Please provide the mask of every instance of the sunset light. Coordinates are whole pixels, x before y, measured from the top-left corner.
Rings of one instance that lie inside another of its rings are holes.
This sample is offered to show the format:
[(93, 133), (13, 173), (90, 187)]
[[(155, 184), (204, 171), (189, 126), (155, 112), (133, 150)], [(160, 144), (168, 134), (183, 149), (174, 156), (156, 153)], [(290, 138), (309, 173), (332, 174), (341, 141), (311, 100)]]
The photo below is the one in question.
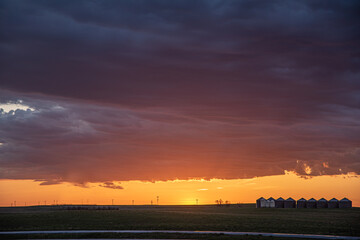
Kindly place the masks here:
[(307, 238), (360, 240), (360, 0), (56, 0), (0, 0), (0, 238), (40, 239), (44, 238), (181, 239), (264, 240), (283, 238)]
[(285, 198), (292, 197), (297, 198), (304, 197), (309, 198), (314, 197), (319, 198), (323, 197), (327, 198), (336, 197), (340, 199), (344, 197), (352, 198), (354, 206), (360, 206), (360, 193), (352, 190), (360, 188), (358, 176), (354, 173), (345, 175), (326, 176), (307, 178), (300, 177), (292, 172), (288, 172), (283, 175), (247, 179), (225, 180), (220, 179), (202, 180), (181, 180), (148, 182), (136, 181), (127, 181), (119, 183), (115, 182), (114, 185), (123, 187), (121, 189), (107, 186), (102, 183), (88, 183), (84, 185), (75, 185), (67, 183), (62, 183), (54, 185), (40, 185), (36, 182), (28, 180), (4, 180), (0, 181), (0, 191), (4, 194), (0, 201), (0, 206), (9, 206), (16, 200), (18, 205), (31, 205), (46, 204), (50, 205), (55, 204), (112, 204), (112, 199), (116, 205), (132, 205), (133, 199), (135, 205), (151, 205), (151, 201), (156, 204), (156, 197), (159, 196), (159, 204), (164, 205), (197, 205), (196, 199), (198, 199), (198, 204), (214, 204), (216, 200), (220, 199), (234, 203), (247, 203), (252, 201), (260, 196), (267, 197), (281, 197)]

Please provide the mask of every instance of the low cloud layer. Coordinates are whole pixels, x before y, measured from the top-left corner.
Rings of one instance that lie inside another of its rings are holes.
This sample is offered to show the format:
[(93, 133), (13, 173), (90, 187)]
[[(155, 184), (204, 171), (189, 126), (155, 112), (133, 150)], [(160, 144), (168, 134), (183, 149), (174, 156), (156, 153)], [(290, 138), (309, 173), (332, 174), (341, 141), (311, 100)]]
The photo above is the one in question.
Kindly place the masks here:
[(0, 113), (0, 179), (35, 179), (49, 185), (65, 181), (81, 184), (94, 181), (157, 180), (199, 178), (245, 178), (278, 174), (283, 174), (285, 170), (294, 171), (303, 176), (360, 172), (360, 62), (359, 1), (95, 1), (11, 1), (0, 2), (0, 102), (3, 109)]
[[(295, 171), (300, 175), (311, 176), (329, 174), (359, 173), (360, 167), (359, 161), (360, 153), (358, 144), (360, 140), (359, 112), (340, 113), (326, 118), (303, 121), (295, 124), (285, 124), (265, 121), (259, 122), (254, 121), (234, 122), (234, 120), (210, 120), (173, 111), (169, 113), (168, 109), (137, 110), (58, 99), (31, 96), (27, 95), (21, 98), (25, 104), (35, 110), (18, 110), (1, 113), (0, 118), (0, 156), (1, 165), (0, 177), (4, 179), (36, 179), (48, 184), (54, 184), (65, 181), (77, 183), (134, 180), (152, 181), (157, 180), (199, 178), (221, 178), (228, 179), (283, 174), (284, 170)], [(3, 96), (7, 95), (10, 100), (14, 93), (1, 92)]]

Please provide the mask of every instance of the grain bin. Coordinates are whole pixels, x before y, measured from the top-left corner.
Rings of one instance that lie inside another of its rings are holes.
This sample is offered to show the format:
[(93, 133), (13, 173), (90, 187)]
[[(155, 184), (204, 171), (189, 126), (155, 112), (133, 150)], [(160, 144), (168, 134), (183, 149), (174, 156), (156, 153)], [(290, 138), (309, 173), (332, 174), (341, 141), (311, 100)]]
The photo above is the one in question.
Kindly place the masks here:
[(326, 208), (328, 207), (328, 203), (326, 199), (323, 198), (319, 199), (316, 203), (316, 207), (319, 208)]
[(339, 208), (351, 208), (352, 206), (352, 201), (348, 200), (350, 199), (344, 198), (340, 200), (339, 203)]
[(336, 198), (332, 198), (332, 199), (328, 201), (328, 208), (339, 208), (339, 202)]
[(266, 203), (266, 207), (273, 208), (275, 207), (275, 199), (271, 197), (268, 199), (267, 199)]
[(284, 202), (284, 208), (295, 208), (296, 206), (296, 201), (290, 197), (291, 198), (286, 199)]
[(306, 207), (309, 208), (316, 208), (316, 200), (313, 198), (312, 198), (308, 200), (306, 204)]
[(284, 199), (281, 197), (276, 200), (275, 201), (275, 207), (278, 208), (284, 208)]
[(260, 208), (265, 207), (266, 203), (266, 199), (262, 197), (256, 200), (256, 208)]
[(298, 200), (297, 201), (297, 208), (306, 208), (306, 201), (307, 203), (306, 199), (302, 198)]

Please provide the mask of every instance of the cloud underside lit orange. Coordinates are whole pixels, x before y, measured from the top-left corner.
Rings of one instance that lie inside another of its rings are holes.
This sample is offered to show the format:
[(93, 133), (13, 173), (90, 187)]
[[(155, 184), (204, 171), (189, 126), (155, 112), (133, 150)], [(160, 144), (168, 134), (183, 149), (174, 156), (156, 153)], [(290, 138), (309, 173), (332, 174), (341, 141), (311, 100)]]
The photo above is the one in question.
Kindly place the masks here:
[(9, 110), (0, 113), (0, 158), (1, 164), (0, 179), (30, 179), (40, 181), (44, 184), (54, 184), (64, 182), (71, 182), (75, 183), (140, 180), (148, 181), (201, 178), (206, 179), (234, 179), (276, 175), (282, 174), (286, 171), (293, 171), (302, 176), (337, 175), (353, 172), (358, 175), (360, 166), (357, 159), (360, 153), (357, 142), (359, 128), (355, 125), (342, 125), (337, 118), (330, 117), (313, 121), (305, 121), (284, 125), (280, 122), (269, 120), (249, 120), (249, 116), (226, 119), (194, 115), (188, 112), (165, 109), (130, 109), (119, 106), (112, 106), (47, 97), (45, 101), (41, 95), (23, 93), (20, 97), (16, 92), (0, 91), (3, 97), (9, 99), (15, 98), (22, 99), (13, 111)]

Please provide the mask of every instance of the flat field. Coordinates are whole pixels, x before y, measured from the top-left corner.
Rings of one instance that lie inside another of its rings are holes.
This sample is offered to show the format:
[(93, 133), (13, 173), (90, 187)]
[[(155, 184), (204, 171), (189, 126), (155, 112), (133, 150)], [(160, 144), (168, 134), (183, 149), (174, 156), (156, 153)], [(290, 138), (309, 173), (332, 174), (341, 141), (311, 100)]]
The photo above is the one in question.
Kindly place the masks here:
[(360, 208), (344, 209), (256, 209), (253, 204), (227, 206), (220, 207), (211, 205), (187, 206), (118, 206), (120, 210), (64, 210), (62, 206), (24, 207), (0, 208), (0, 231), (52, 230), (168, 230), (200, 230), (258, 232), (287, 233), (297, 233), (354, 236), (360, 236)]

